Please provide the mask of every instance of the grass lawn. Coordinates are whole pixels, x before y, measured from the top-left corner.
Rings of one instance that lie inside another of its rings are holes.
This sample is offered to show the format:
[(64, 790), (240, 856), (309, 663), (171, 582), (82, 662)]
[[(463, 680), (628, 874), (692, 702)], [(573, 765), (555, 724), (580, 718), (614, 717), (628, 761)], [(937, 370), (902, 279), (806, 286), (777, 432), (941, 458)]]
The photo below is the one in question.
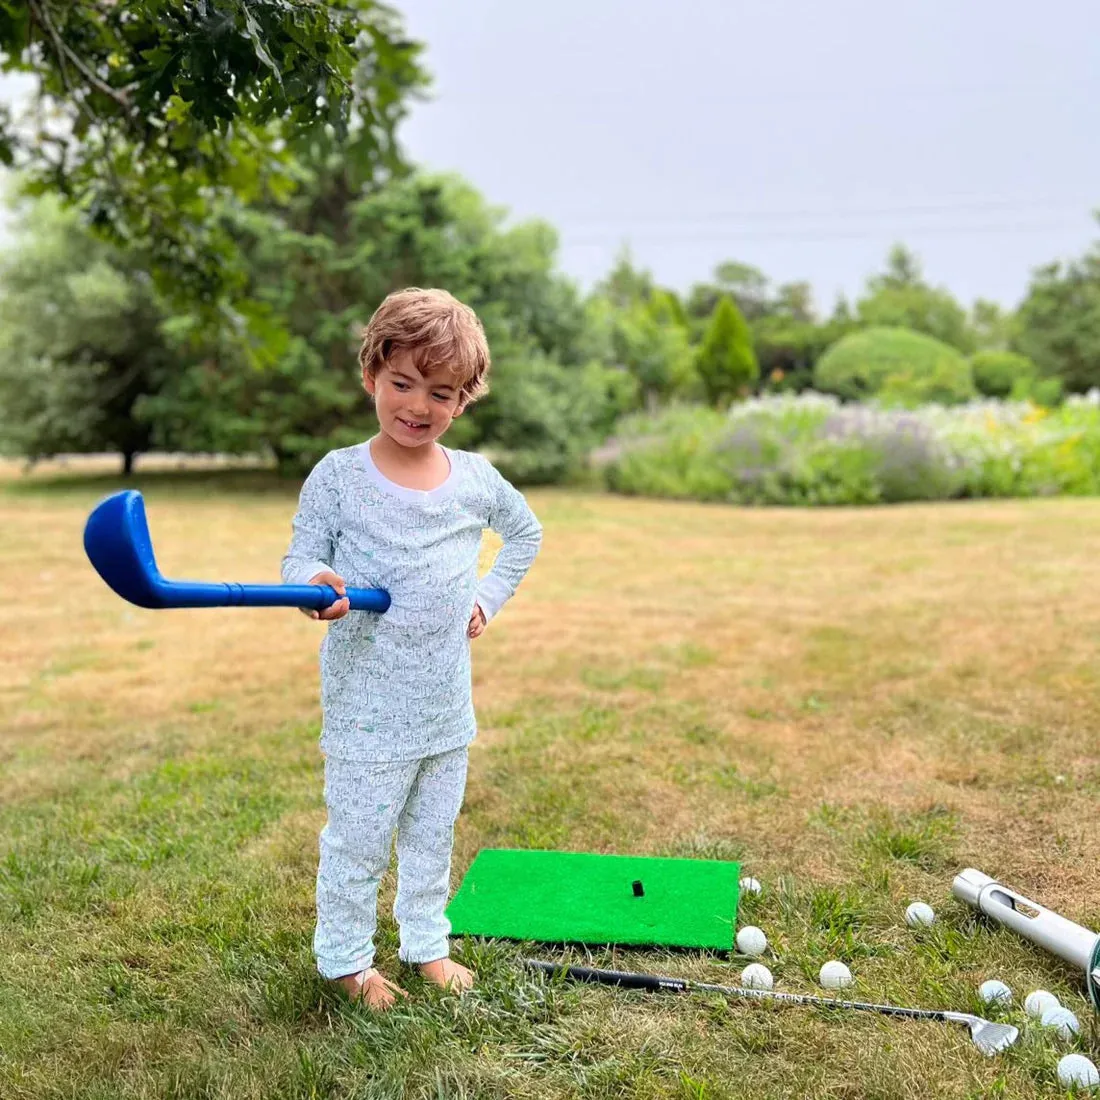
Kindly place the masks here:
[[(1082, 1018), (1081, 1049), (1097, 1060), (1100, 1032), (1072, 971), (1007, 932), (986, 926), (948, 897), (954, 872), (971, 864), (1100, 930), (1100, 664), (1100, 501), (1007, 502), (844, 511), (751, 511), (537, 490), (528, 497), (545, 524), (544, 550), (523, 590), (475, 645), (475, 692), (481, 725), (456, 842), (454, 883), (484, 845), (740, 859), (766, 888), (741, 914), (768, 931), (778, 989), (813, 992), (822, 960), (847, 959), (860, 997), (930, 1007), (975, 1008), (978, 982), (997, 975), (1019, 992), (1049, 987)], [(1060, 1095), (1053, 1070), (1065, 1047), (1029, 1026), (1012, 1052), (987, 1061), (954, 1026), (543, 983), (520, 973), (516, 945), (454, 945), (482, 975), (478, 993), (458, 1002), (409, 980), (409, 1007), (377, 1019), (334, 1000), (315, 975), (310, 949), (317, 833), (323, 821), (316, 651), (323, 626), (284, 610), (140, 611), (113, 597), (84, 560), (80, 533), (89, 508), (116, 482), (78, 472), (21, 479), (9, 471), (0, 484), (0, 1090), (2, 1098), (627, 1097), (951, 1097)], [(155, 546), (167, 576), (276, 580), (297, 490), (249, 471), (141, 475)], [(735, 984), (741, 962), (687, 953), (603, 951), (591, 961)], [(383, 891), (381, 965), (397, 970), (391, 881)], [(933, 903), (940, 921), (920, 933), (904, 926), (903, 909), (915, 897)]]

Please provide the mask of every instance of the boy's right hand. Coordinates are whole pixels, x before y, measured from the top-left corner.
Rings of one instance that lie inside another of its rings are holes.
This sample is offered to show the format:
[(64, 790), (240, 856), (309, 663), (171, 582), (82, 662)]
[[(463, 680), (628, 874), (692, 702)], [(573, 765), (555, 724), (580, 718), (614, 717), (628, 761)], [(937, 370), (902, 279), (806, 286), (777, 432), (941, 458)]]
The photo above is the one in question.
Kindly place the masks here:
[(346, 615), (350, 608), (350, 602), (345, 594), (346, 590), (344, 580), (331, 571), (322, 571), (310, 579), (309, 584), (314, 585), (328, 585), (334, 588), (338, 594), (343, 597), (327, 607), (319, 611), (307, 608), (299, 609), (310, 618), (316, 620), (334, 620), (339, 619)]

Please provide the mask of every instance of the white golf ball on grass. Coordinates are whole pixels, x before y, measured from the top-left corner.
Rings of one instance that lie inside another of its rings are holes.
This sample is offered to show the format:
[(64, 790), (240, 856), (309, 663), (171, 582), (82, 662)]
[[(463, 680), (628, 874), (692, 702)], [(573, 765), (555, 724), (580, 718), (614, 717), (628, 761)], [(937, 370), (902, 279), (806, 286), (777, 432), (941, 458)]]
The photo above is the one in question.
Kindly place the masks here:
[(910, 904), (906, 911), (906, 921), (910, 928), (914, 928), (931, 926), (935, 920), (934, 910), (926, 903), (918, 901)]
[(819, 975), (820, 984), (826, 989), (838, 989), (845, 988), (851, 985), (853, 980), (850, 969), (842, 962), (837, 960), (829, 960), (821, 968)]
[(748, 876), (740, 879), (739, 884), (739, 889), (741, 893), (753, 895), (759, 895), (762, 891), (762, 884), (754, 877)]
[(1057, 997), (1048, 991), (1040, 989), (1029, 993), (1025, 999), (1024, 1006), (1027, 1015), (1033, 1019), (1040, 1020), (1047, 1009), (1061, 1006)]
[(754, 963), (745, 967), (741, 975), (741, 983), (744, 988), (766, 990), (772, 990), (774, 982), (772, 973), (764, 964)]
[(1094, 1064), (1086, 1057), (1080, 1054), (1073, 1053), (1065, 1056), (1058, 1062), (1057, 1071), (1059, 1083), (1066, 1088), (1074, 1087), (1088, 1089), (1095, 1088), (1100, 1085), (1100, 1072)]
[(1080, 1032), (1080, 1024), (1075, 1014), (1070, 1010), (1060, 1006), (1047, 1008), (1043, 1013), (1041, 1019), (1041, 1025), (1046, 1028), (1053, 1028), (1064, 1041), (1072, 1041)]
[(741, 954), (753, 957), (762, 955), (767, 947), (767, 939), (765, 933), (758, 927), (749, 925), (742, 928), (738, 931), (736, 938), (736, 947)]
[(987, 1005), (1011, 1005), (1014, 997), (1010, 988), (1005, 982), (991, 979), (982, 983), (979, 988), (979, 998)]

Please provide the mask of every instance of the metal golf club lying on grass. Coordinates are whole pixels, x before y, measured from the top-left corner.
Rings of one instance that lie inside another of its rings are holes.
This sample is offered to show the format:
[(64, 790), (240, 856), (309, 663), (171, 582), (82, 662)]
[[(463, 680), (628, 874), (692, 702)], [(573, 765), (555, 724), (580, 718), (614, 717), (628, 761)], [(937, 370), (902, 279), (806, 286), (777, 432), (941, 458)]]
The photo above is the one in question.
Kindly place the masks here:
[(764, 990), (725, 986), (641, 973), (575, 966), (567, 966), (527, 958), (524, 965), (552, 976), (561, 975), (574, 980), (646, 990), (666, 990), (683, 993), (696, 992), (716, 993), (728, 997), (785, 1002), (826, 1008), (868, 1011), (890, 1016), (958, 1023), (968, 1027), (973, 1042), (983, 1053), (990, 1056), (1005, 1050), (1015, 1042), (1019, 1033), (1017, 1027), (992, 1021), (967, 1013), (911, 1008), (834, 999)]
[[(89, 516), (84, 529), (84, 545), (87, 556), (100, 576), (115, 593), (133, 604), (152, 609), (236, 606), (261, 607), (292, 607), (322, 610), (341, 598), (331, 585), (242, 584), (219, 582), (173, 581), (162, 577), (156, 563), (141, 493), (136, 490), (124, 490), (111, 495), (98, 504)], [(385, 612), (390, 606), (390, 594), (380, 589), (348, 587), (346, 591), (351, 610)]]
[(975, 908), (993, 920), (1010, 928), (1027, 939), (1084, 971), (1087, 990), (1093, 1007), (1100, 1012), (1100, 935), (1047, 909), (976, 869), (968, 868), (957, 874), (952, 885), (952, 892), (958, 899)]

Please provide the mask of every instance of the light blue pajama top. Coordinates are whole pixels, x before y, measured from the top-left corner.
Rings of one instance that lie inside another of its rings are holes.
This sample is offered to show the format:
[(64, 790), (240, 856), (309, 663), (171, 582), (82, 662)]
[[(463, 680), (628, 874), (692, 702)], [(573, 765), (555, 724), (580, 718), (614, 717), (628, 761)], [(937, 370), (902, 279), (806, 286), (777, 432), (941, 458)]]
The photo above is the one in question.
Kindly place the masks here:
[[(468, 624), (476, 602), (490, 620), (515, 592), (539, 550), (543, 530), (524, 498), (482, 455), (443, 447), (451, 468), (445, 483), (431, 491), (402, 488), (383, 476), (373, 461), (368, 443), (331, 451), (316, 464), (302, 486), (289, 549), (281, 564), (284, 583), (305, 583), (324, 569), (337, 573), (348, 586), (385, 588), (392, 604), (385, 614), (354, 610), (330, 624), (321, 645), (322, 752), (341, 759), (387, 761), (420, 759), (468, 744), (475, 734)], [(479, 582), (478, 561), (483, 529), (494, 529), (504, 542), (490, 571)]]

